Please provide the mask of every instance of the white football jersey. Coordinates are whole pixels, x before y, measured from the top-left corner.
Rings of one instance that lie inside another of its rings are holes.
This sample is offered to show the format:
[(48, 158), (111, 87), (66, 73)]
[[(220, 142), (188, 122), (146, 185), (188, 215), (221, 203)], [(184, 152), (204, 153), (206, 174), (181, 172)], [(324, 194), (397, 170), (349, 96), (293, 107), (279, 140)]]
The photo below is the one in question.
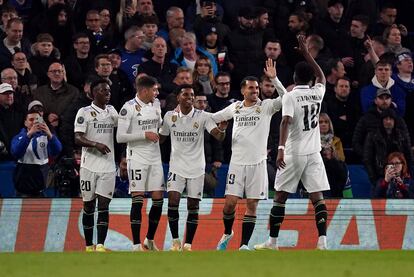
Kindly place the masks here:
[(163, 123), (159, 131), (161, 135), (166, 136), (170, 135), (171, 141), (170, 171), (176, 173), (181, 176), (187, 178), (195, 178), (205, 174), (204, 134), (204, 130), (206, 130), (210, 133), (217, 126), (211, 118), (211, 114), (193, 108), (186, 116), (180, 112), (172, 111), (167, 112), (164, 117)]
[(253, 165), (259, 163), (267, 158), (267, 143), (272, 115), (281, 109), (282, 105), (281, 97), (274, 99), (268, 99), (261, 101), (259, 100), (255, 105), (248, 107), (244, 106), (244, 101), (238, 101), (219, 111), (212, 115), (213, 120), (217, 123), (234, 118), (232, 133), (232, 150), (231, 163), (242, 165)]
[(116, 169), (114, 157), (114, 129), (117, 125), (118, 115), (114, 107), (108, 104), (104, 110), (100, 108), (92, 103), (90, 106), (84, 107), (78, 110), (74, 124), (74, 132), (79, 132), (84, 133), (86, 138), (91, 141), (98, 142), (104, 144), (110, 148), (111, 152), (106, 154), (103, 154), (93, 147), (82, 147), (81, 166), (93, 172), (115, 172)]
[(128, 134), (141, 134), (142, 139), (139, 139), (127, 142), (127, 159), (131, 159), (149, 165), (157, 163), (161, 163), (161, 158), (159, 142), (155, 143), (146, 139), (145, 138), (145, 132), (149, 132), (158, 133), (158, 130), (162, 121), (161, 114), (161, 109), (158, 100), (153, 103), (143, 103), (137, 96), (135, 98), (125, 103), (120, 111), (118, 123), (119, 127), (118, 132), (122, 129), (127, 131)]
[(292, 91), (286, 94), (283, 99), (283, 107), (282, 116), (288, 116), (292, 117), (292, 121), (289, 127), (289, 132), (285, 147), (285, 153), (292, 155), (306, 155), (321, 151), (320, 133), (319, 124), (319, 116), (321, 105), (325, 92), (325, 86), (319, 83), (311, 88), (306, 85), (295, 86)]

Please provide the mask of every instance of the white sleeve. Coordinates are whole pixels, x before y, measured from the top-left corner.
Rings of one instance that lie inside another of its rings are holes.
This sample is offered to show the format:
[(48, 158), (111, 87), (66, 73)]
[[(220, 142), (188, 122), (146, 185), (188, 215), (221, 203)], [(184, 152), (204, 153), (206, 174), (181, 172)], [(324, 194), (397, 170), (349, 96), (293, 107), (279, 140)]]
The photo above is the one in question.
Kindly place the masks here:
[(223, 121), (227, 121), (233, 118), (233, 112), (235, 108), (236, 103), (233, 103), (225, 108), (217, 112), (212, 115), (212, 118), (214, 122), (219, 123)]
[(287, 91), (283, 85), (277, 77), (277, 76), (273, 79), (271, 79), (272, 84), (275, 86), (276, 90), (281, 98), (282, 97), (287, 93)]
[(133, 114), (130, 110), (129, 111), (125, 105), (124, 106), (121, 110), (118, 119), (118, 126), (116, 138), (118, 143), (125, 143), (133, 141), (144, 140), (145, 140), (145, 132), (143, 132), (132, 134), (128, 133), (128, 131), (131, 121)]
[(164, 116), (164, 118), (162, 122), (162, 124), (159, 130), (159, 134), (164, 136), (168, 136), (170, 133), (170, 131), (168, 123), (168, 118), (170, 114), (170, 112), (167, 112)]
[(212, 130), (217, 127), (217, 124), (213, 121), (211, 113), (203, 112), (205, 120), (205, 126), (204, 124), (205, 131), (206, 129), (208, 133), (211, 133)]
[(112, 108), (112, 117), (114, 121), (114, 126), (117, 127), (118, 125), (118, 114), (115, 108)]
[(282, 112), (282, 116), (289, 116), (293, 118), (294, 114), (294, 100), (292, 96), (291, 98), (291, 94), (288, 94), (283, 97), (282, 102), (283, 109)]
[(75, 120), (74, 125), (74, 132), (86, 133), (87, 127), (87, 123), (84, 112), (84, 108), (82, 108), (78, 110)]

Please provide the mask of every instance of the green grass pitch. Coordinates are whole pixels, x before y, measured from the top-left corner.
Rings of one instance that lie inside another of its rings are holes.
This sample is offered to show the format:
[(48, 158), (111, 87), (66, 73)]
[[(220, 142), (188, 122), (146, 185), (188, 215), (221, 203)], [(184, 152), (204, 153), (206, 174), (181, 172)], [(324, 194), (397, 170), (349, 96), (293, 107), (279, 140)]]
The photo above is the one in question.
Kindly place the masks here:
[(127, 252), (93, 253), (68, 252), (62, 253), (6, 253), (0, 254), (0, 274), (5, 277), (22, 276), (35, 277), (39, 276), (46, 277), (51, 276), (55, 277), (78, 276), (100, 277), (109, 276), (113, 277), (124, 276), (166, 276), (199, 277), (232, 276), (245, 277), (276, 276), (280, 277), (291, 276), (342, 276), (346, 277), (361, 276), (392, 276), (396, 277), (413, 276), (414, 268), (414, 251), (267, 251), (245, 252), (231, 251), (225, 252), (207, 251), (178, 253), (166, 252), (153, 252), (137, 253)]

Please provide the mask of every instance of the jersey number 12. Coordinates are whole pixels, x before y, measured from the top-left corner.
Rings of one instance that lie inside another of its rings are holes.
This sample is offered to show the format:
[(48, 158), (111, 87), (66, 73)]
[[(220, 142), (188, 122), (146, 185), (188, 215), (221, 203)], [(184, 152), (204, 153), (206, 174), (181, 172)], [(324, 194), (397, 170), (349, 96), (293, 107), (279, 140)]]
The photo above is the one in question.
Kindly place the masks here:
[(312, 103), (314, 104), (306, 105), (302, 106), (302, 107), (304, 110), (304, 118), (303, 116), (304, 123), (304, 127), (303, 131), (308, 131), (317, 127), (318, 125), (318, 116), (320, 109), (320, 103)]

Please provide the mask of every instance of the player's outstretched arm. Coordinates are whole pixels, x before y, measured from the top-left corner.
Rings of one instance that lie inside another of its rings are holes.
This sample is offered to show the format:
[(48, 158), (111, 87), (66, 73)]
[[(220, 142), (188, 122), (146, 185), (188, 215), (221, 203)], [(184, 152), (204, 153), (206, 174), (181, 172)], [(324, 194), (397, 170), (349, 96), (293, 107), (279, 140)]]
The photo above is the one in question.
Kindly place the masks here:
[(321, 68), (320, 67), (309, 52), (307, 47), (305, 43), (305, 36), (303, 35), (298, 35), (297, 37), (299, 46), (297, 49), (300, 51), (305, 59), (313, 69), (315, 74), (316, 79), (316, 83), (320, 83), (324, 85), (326, 85), (326, 79), (324, 74)]
[(85, 133), (77, 132), (75, 132), (75, 143), (79, 146), (86, 147), (95, 148), (103, 154), (106, 154), (111, 152), (110, 148), (106, 145), (98, 142), (92, 141), (88, 139), (85, 137)]

